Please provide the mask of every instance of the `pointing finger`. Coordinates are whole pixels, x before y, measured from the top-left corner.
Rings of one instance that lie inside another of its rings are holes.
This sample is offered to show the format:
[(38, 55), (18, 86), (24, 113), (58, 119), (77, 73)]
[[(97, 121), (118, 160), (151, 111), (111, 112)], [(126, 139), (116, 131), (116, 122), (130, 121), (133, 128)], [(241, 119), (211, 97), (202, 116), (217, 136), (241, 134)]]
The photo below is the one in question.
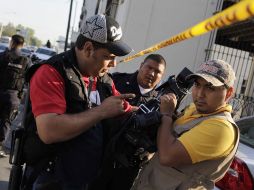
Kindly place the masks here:
[(135, 94), (127, 93), (129, 94), (122, 94), (118, 96), (120, 99), (125, 99), (134, 98), (135, 96)]

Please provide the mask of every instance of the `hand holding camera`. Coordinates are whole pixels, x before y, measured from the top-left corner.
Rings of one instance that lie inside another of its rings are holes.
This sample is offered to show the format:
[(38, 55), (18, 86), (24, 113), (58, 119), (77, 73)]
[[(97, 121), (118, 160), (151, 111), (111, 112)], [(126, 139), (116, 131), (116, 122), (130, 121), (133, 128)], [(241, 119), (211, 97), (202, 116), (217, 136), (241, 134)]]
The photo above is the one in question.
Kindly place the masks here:
[(142, 158), (139, 157), (145, 152), (153, 153), (157, 150), (156, 143), (157, 131), (159, 126), (161, 122), (162, 115), (166, 114), (170, 116), (175, 118), (175, 112), (179, 106), (182, 101), (188, 93), (193, 84), (194, 80), (185, 80), (188, 75), (193, 73), (185, 67), (176, 78), (174, 75), (170, 76), (166, 82), (165, 82), (157, 88), (158, 94), (154, 99), (152, 99), (145, 104), (141, 104), (136, 112), (132, 112), (124, 121), (121, 125), (120, 129), (118, 133), (113, 140), (114, 148), (111, 152), (115, 154), (115, 159), (122, 165), (126, 167), (132, 167), (133, 163), (137, 164), (142, 163)]
[(165, 114), (172, 117), (173, 114), (175, 110), (177, 104), (177, 100), (175, 94), (171, 93), (167, 94), (166, 94), (160, 97), (160, 112), (162, 115)]

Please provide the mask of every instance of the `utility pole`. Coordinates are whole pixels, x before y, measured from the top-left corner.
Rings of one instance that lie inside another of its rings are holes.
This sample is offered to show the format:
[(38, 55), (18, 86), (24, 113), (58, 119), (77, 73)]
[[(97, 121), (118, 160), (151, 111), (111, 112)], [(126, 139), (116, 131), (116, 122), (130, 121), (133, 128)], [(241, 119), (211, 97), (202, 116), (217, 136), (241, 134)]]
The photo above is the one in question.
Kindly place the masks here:
[(124, 0), (108, 0), (106, 8), (106, 15), (110, 16), (114, 18), (116, 18), (117, 13), (119, 5), (123, 4), (124, 2)]
[(2, 36), (3, 26), (2, 22), (1, 24), (0, 22), (0, 38)]
[(71, 0), (70, 5), (69, 15), (67, 29), (65, 43), (64, 51), (66, 51), (67, 50), (68, 42), (69, 31), (71, 18), (72, 10), (73, 0)]

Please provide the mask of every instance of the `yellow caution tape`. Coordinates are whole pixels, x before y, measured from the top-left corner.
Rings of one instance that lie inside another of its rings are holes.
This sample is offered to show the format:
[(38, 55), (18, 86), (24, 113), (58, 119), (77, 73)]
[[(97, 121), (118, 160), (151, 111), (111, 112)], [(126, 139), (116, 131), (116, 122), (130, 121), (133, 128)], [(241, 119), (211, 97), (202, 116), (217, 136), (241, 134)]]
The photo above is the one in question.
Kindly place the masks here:
[(253, 16), (254, 16), (254, 0), (244, 0), (240, 2), (211, 17), (184, 31), (166, 40), (156, 44), (150, 47), (124, 59), (119, 62), (127, 62), (133, 59), (141, 56), (155, 51), (165, 47), (193, 37), (201, 35), (206, 33), (212, 30), (233, 24), (234, 23), (245, 20)]

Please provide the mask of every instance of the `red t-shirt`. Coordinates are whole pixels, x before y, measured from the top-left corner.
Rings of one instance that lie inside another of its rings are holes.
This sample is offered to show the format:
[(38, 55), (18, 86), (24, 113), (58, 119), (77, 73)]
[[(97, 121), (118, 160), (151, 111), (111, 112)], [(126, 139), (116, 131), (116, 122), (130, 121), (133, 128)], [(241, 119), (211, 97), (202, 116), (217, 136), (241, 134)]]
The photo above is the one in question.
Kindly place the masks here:
[[(65, 86), (64, 81), (62, 77), (55, 68), (51, 66), (46, 64), (41, 66), (36, 72), (36, 73), (32, 78), (30, 82), (30, 96), (32, 104), (32, 111), (35, 117), (41, 114), (48, 113), (53, 113), (62, 114), (66, 112), (65, 90)], [(90, 98), (91, 102), (96, 103), (94, 104), (100, 105), (100, 97), (97, 90), (96, 91), (96, 86), (97, 78), (94, 78), (94, 80), (90, 94)], [(126, 112), (130, 111), (131, 107), (127, 101), (124, 101), (124, 107)], [(112, 84), (112, 91), (114, 96), (115, 96), (120, 94), (116, 89), (114, 84)], [(89, 77), (82, 77), (87, 87), (89, 83)]]

